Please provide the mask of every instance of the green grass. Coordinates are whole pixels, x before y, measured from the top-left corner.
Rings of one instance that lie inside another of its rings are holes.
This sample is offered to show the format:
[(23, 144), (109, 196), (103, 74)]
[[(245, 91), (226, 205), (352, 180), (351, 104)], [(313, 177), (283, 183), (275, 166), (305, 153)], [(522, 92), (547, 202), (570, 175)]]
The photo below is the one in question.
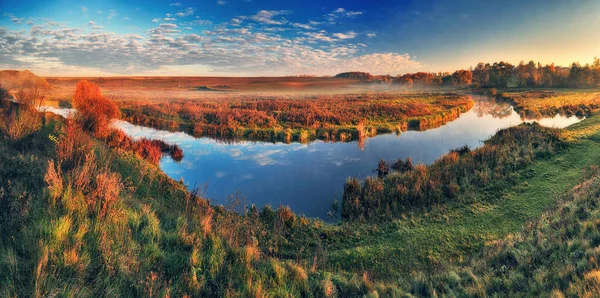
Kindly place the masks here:
[[(400, 277), (407, 277), (416, 271), (442, 270), (446, 262), (455, 263), (465, 262), (473, 253), (481, 250), (486, 242), (502, 238), (509, 234), (518, 232), (527, 221), (537, 217), (544, 211), (553, 206), (559, 196), (566, 192), (581, 181), (583, 169), (594, 164), (600, 164), (600, 130), (584, 136), (580, 131), (587, 131), (590, 126), (596, 126), (600, 121), (600, 115), (595, 115), (566, 130), (565, 133), (579, 132), (580, 138), (571, 141), (567, 150), (548, 159), (539, 160), (525, 170), (520, 172), (520, 182), (504, 192), (491, 203), (467, 205), (458, 204), (437, 208), (430, 212), (416, 212), (405, 219), (382, 225), (378, 231), (360, 224), (355, 224), (356, 237), (352, 240), (332, 244), (328, 255), (330, 266), (335, 269), (357, 271), (366, 271), (375, 277), (390, 280)], [(486, 196), (499, 194), (474, 193), (473, 196)]]

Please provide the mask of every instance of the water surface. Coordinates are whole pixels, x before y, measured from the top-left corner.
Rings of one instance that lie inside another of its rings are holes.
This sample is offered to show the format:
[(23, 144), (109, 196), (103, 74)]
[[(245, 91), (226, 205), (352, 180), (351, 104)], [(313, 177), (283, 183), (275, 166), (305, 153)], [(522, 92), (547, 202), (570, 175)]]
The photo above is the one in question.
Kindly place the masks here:
[[(279, 143), (251, 142), (226, 143), (207, 138), (195, 138), (184, 133), (174, 133), (138, 126), (122, 121), (116, 121), (116, 125), (134, 138), (154, 138), (177, 144), (184, 150), (185, 157), (179, 164), (166, 156), (159, 165), (165, 173), (176, 180), (183, 179), (189, 187), (203, 187), (208, 191), (204, 194), (215, 204), (226, 203), (231, 194), (237, 194), (249, 204), (253, 203), (260, 207), (268, 203), (273, 206), (288, 205), (297, 213), (324, 219), (333, 199), (340, 200), (345, 180), (349, 177), (363, 178), (372, 174), (380, 158), (389, 160), (411, 157), (414, 162), (431, 163), (449, 150), (466, 144), (473, 148), (481, 146), (483, 141), (493, 135), (497, 130), (522, 123), (521, 118), (508, 103), (498, 103), (483, 97), (475, 97), (476, 103), (473, 109), (463, 114), (458, 119), (438, 128), (420, 132), (416, 131), (403, 132), (400, 136), (392, 133), (369, 138), (362, 147), (357, 142), (341, 143), (332, 143), (317, 141), (307, 144), (294, 143), (290, 144)], [(580, 121), (577, 117), (557, 116), (538, 120), (542, 125), (561, 128)]]

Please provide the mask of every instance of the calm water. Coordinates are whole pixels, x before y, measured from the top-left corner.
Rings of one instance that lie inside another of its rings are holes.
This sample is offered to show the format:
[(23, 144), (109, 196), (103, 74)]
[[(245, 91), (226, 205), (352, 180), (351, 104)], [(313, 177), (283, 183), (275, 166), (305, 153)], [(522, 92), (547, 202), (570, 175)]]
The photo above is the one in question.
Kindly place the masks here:
[[(398, 136), (394, 134), (381, 135), (368, 139), (361, 149), (356, 142), (346, 143), (329, 143), (318, 141), (307, 144), (291, 143), (293, 144), (256, 142), (224, 143), (208, 138), (195, 138), (183, 133), (172, 133), (138, 126), (122, 121), (116, 121), (116, 125), (134, 138), (155, 138), (180, 145), (184, 151), (185, 157), (179, 164), (167, 157), (160, 164), (161, 169), (175, 180), (183, 179), (189, 187), (206, 187), (206, 195), (214, 204), (226, 203), (229, 196), (236, 193), (250, 203), (260, 206), (270, 204), (275, 207), (288, 204), (295, 212), (312, 217), (324, 217), (333, 199), (340, 200), (344, 183), (347, 177), (365, 177), (372, 174), (380, 158), (394, 160), (400, 157), (411, 157), (414, 162), (430, 163), (449, 150), (466, 144), (474, 148), (479, 146), (499, 129), (519, 124), (523, 122), (509, 104), (489, 101), (484, 97), (477, 97), (475, 107), (456, 120), (438, 128), (421, 132), (413, 131), (405, 132)], [(543, 125), (553, 127), (565, 127), (581, 120), (574, 117), (569, 118), (558, 116), (538, 121)]]

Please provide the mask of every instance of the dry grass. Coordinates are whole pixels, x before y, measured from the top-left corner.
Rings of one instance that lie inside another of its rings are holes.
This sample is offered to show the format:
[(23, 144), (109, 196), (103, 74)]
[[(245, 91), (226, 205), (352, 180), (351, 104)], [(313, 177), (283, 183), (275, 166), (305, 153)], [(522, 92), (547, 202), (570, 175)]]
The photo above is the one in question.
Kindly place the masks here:
[(7, 115), (0, 115), (0, 131), (10, 138), (12, 140), (19, 140), (32, 134), (39, 130), (41, 126), (41, 117), (39, 113), (29, 109), (19, 108), (15, 108)]

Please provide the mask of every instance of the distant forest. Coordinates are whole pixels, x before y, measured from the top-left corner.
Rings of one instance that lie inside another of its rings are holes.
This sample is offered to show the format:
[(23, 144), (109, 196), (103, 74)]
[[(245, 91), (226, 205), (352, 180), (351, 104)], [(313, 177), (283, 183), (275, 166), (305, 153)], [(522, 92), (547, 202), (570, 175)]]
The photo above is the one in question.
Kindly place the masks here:
[(374, 75), (364, 72), (347, 72), (338, 74), (334, 77), (356, 79), (364, 82), (395, 83), (409, 88), (416, 87), (429, 87), (448, 86), (492, 88), (521, 87), (588, 88), (600, 87), (600, 58), (594, 58), (594, 62), (583, 66), (579, 63), (574, 63), (569, 67), (562, 67), (552, 64), (543, 66), (539, 63), (532, 61), (528, 63), (522, 62), (516, 66), (506, 62), (486, 63), (480, 63), (474, 68), (467, 70), (458, 70), (453, 73), (445, 72), (433, 73), (425, 72), (409, 73), (397, 76), (385, 75)]

